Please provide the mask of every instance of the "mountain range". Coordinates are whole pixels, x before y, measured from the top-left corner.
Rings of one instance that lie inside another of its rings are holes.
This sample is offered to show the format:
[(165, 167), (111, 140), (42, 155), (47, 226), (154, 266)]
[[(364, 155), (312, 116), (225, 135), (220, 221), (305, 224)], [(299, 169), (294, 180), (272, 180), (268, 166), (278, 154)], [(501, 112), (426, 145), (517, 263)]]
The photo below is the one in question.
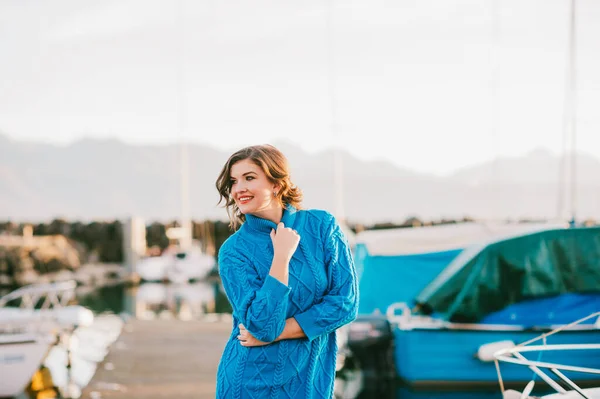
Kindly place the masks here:
[[(37, 222), (59, 217), (72, 220), (120, 219), (135, 215), (150, 220), (169, 220), (180, 216), (180, 147), (176, 145), (132, 145), (116, 140), (83, 139), (65, 146), (16, 140), (0, 134), (0, 220)], [(386, 161), (363, 161), (343, 152), (343, 195), (345, 214), (349, 221), (358, 223), (399, 222), (411, 216), (428, 220), (469, 217), (483, 219), (539, 219), (556, 217), (561, 192), (566, 195), (567, 189), (559, 190), (560, 157), (544, 150), (537, 150), (520, 157), (500, 158), (464, 168), (446, 176), (437, 176), (400, 168)], [(285, 153), (291, 165), (293, 181), (304, 191), (304, 207), (334, 210), (334, 166), (332, 150), (309, 154), (289, 142), (273, 143)], [(215, 186), (216, 177), (230, 153), (204, 145), (188, 144), (191, 212), (194, 219), (226, 219), (225, 210), (217, 206), (218, 196)], [(577, 157), (577, 217), (600, 219), (600, 159), (581, 152)]]

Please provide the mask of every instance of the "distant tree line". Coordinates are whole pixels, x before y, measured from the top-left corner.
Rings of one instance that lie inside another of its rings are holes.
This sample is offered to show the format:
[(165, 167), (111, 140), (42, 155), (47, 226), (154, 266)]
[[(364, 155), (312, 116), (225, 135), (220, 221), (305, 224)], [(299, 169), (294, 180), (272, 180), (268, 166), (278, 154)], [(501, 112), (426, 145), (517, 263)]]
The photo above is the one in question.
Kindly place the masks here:
[[(33, 225), (33, 236), (62, 235), (82, 245), (87, 253), (87, 257), (99, 262), (112, 263), (122, 263), (124, 258), (123, 247), (123, 223), (119, 220), (104, 222), (95, 221), (90, 223), (70, 222), (63, 219), (56, 219), (48, 223), (31, 224), (27, 223), (16, 223), (8, 221), (0, 222), (0, 234), (21, 235), (26, 225)], [(218, 251), (219, 246), (232, 234), (227, 223), (219, 221), (206, 221), (204, 222), (193, 222), (192, 234), (193, 238), (210, 244), (214, 251)], [(159, 248), (162, 252), (169, 244), (169, 240), (166, 234), (166, 230), (171, 227), (177, 227), (178, 223), (175, 221), (167, 223), (154, 222), (146, 226), (146, 242), (148, 247)]]
[[(48, 223), (30, 224), (9, 222), (11, 221), (0, 222), (0, 234), (21, 235), (25, 225), (33, 225), (33, 234), (38, 236), (49, 235), (62, 235), (78, 243), (84, 247), (88, 259), (83, 259), (84, 263), (89, 260), (110, 263), (122, 263), (124, 258), (123, 249), (123, 223), (118, 220), (103, 222), (95, 221), (88, 223), (72, 222), (62, 219), (55, 219)], [(193, 221), (192, 236), (204, 243), (209, 253), (217, 253), (221, 245), (232, 233), (227, 222), (219, 221), (205, 221), (201, 222)], [(402, 223), (380, 223), (368, 225), (348, 223), (350, 229), (356, 233), (360, 231), (374, 229), (405, 228), (430, 225), (458, 223), (474, 220), (468, 217), (458, 220), (444, 219), (437, 221), (424, 221), (416, 217), (409, 217)], [(168, 223), (154, 222), (146, 226), (146, 241), (148, 248), (157, 248), (162, 252), (169, 244), (169, 240), (166, 234), (167, 228), (180, 226), (176, 220)]]

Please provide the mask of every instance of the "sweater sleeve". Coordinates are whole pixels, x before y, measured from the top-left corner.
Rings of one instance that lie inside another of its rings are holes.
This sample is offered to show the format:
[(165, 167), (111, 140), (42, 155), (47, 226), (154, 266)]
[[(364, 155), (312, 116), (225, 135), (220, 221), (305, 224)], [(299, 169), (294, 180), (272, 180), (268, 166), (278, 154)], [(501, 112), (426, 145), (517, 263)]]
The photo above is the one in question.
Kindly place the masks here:
[(285, 326), (288, 298), (291, 288), (269, 275), (263, 281), (258, 275), (255, 269), (237, 248), (233, 248), (225, 243), (219, 252), (219, 271), (225, 292), (233, 309), (233, 313), (253, 336), (262, 342), (273, 342), (282, 332)]
[(310, 341), (320, 335), (327, 334), (352, 321), (356, 318), (358, 307), (358, 291), (355, 267), (349, 245), (340, 227), (332, 216), (325, 237), (325, 265), (328, 277), (328, 291), (322, 299), (304, 312), (296, 315), (294, 317)]

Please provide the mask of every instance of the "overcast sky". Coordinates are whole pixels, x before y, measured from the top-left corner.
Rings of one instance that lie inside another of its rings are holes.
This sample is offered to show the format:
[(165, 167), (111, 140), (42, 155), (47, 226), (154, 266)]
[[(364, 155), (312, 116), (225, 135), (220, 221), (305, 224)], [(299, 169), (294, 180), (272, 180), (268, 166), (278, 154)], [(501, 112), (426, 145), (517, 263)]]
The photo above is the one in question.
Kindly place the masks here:
[[(338, 1), (312, 0), (194, 1), (122, 0), (114, 1), (64, 0), (46, 1), (0, 0), (0, 131), (15, 138), (67, 144), (82, 137), (116, 137), (131, 143), (165, 143), (182, 138), (231, 150), (284, 137), (311, 151), (329, 146), (334, 140), (333, 119), (340, 144), (362, 159), (380, 158), (421, 171), (445, 174), (464, 166), (499, 156), (522, 154), (539, 147), (561, 152), (569, 12), (569, 0), (354, 0)], [(578, 147), (600, 157), (600, 23), (600, 1), (578, 0)]]

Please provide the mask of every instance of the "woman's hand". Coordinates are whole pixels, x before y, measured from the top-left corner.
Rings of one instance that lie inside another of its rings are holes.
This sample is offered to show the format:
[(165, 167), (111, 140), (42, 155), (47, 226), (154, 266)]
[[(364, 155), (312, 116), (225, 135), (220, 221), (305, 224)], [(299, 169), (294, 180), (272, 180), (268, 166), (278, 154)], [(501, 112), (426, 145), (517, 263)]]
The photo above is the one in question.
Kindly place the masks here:
[(260, 341), (251, 335), (248, 331), (242, 324), (239, 325), (240, 331), (240, 333), (237, 338), (240, 342), (241, 345), (247, 347), (255, 347), (268, 345), (270, 343)]
[(297, 248), (300, 240), (300, 235), (294, 230), (285, 226), (281, 221), (277, 226), (277, 230), (272, 230), (270, 235), (273, 245), (275, 257), (279, 257), (289, 262)]

